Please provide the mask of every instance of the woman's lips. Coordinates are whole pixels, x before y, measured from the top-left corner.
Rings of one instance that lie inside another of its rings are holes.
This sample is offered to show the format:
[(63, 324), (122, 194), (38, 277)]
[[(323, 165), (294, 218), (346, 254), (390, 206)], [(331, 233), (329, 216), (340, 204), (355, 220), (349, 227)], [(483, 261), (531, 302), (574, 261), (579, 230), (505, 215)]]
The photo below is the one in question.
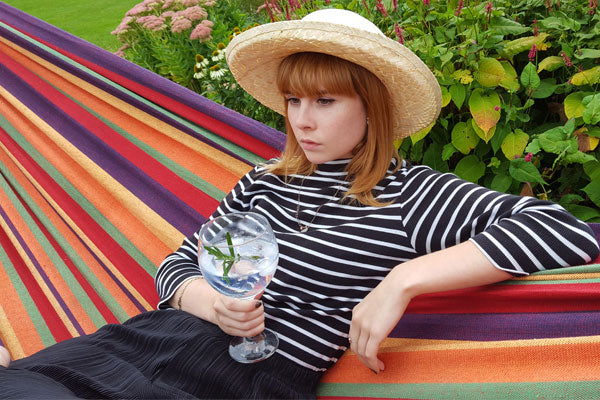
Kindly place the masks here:
[(316, 142), (314, 142), (310, 140), (301, 140), (301, 144), (303, 149), (306, 150), (313, 150), (317, 148), (320, 144)]

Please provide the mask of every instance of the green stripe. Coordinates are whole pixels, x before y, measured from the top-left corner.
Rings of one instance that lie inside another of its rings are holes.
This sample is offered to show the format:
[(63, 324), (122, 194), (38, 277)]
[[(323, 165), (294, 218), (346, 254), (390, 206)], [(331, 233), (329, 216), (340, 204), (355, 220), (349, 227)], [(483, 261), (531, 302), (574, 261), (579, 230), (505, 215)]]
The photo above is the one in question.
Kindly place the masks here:
[[(24, 305), (26, 312), (41, 340), (45, 347), (49, 346), (57, 342), (56, 341), (47, 326), (38, 308), (21, 279), (9, 258), (2, 247), (0, 245), (0, 266), (4, 268), (14, 289)], [(4, 298), (6, 298), (7, 294), (3, 293)]]
[(388, 398), (437, 399), (452, 399), (495, 400), (518, 399), (522, 400), (543, 398), (548, 399), (597, 399), (600, 392), (600, 381), (569, 381), (567, 382), (520, 382), (498, 383), (461, 383), (451, 384), (437, 383), (415, 384), (362, 384), (340, 383), (320, 383), (317, 392), (317, 396), (365, 397)]
[(192, 130), (199, 135), (203, 136), (212, 141), (229, 150), (248, 161), (254, 164), (258, 164), (266, 160), (238, 145), (175, 114), (163, 108), (130, 90), (125, 88), (84, 66), (54, 50), (40, 43), (5, 24), (0, 21), (0, 26), (8, 30), (26, 40), (32, 44), (88, 74), (97, 78), (117, 89), (121, 92), (130, 96), (150, 107), (180, 123)]
[(590, 264), (588, 265), (560, 268), (535, 272), (530, 276), (547, 276), (566, 275), (564, 279), (532, 280), (510, 280), (498, 283), (498, 285), (521, 285), (544, 284), (560, 284), (583, 283), (600, 283), (600, 278), (576, 279), (569, 279), (568, 274), (596, 273), (600, 273), (600, 264)]
[(25, 140), (15, 128), (0, 114), (0, 126), (19, 144), (22, 149), (28, 153), (42, 169), (52, 177), (54, 181), (66, 191), (73, 200), (80, 205), (126, 252), (152, 276), (156, 273), (157, 266), (153, 263), (136, 247), (103, 215), (63, 176), (29, 143)]

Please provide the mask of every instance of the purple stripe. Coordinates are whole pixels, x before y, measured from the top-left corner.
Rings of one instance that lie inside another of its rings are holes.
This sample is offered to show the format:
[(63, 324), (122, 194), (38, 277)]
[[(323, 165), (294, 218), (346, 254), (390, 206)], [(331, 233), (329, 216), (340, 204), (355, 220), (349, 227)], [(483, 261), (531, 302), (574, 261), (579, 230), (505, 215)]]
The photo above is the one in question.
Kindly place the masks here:
[(274, 129), (211, 101), (196, 93), (150, 71), (117, 56), (109, 52), (27, 14), (4, 3), (0, 3), (0, 13), (6, 23), (53, 44), (100, 66), (138, 83), (147, 86), (160, 93), (235, 128), (265, 143), (278, 150), (283, 149), (285, 142), (285, 135)]
[(405, 314), (389, 336), (396, 338), (410, 338), (427, 339), (488, 341), (570, 337), (600, 335), (600, 312), (567, 312), (563, 313), (520, 313), (510, 314), (506, 313), (492, 314)]
[[(196, 228), (205, 220), (197, 211), (177, 197), (108, 145), (100, 138), (95, 135), (65, 113), (51, 101), (44, 97), (36, 90), (21, 80), (17, 76), (0, 64), (0, 83), (38, 116), (55, 129), (64, 137), (141, 200), (176, 228), (183, 232), (188, 232), (191, 224)], [(202, 194), (200, 190), (190, 185), (190, 189)], [(57, 92), (56, 96), (64, 96)], [(107, 131), (112, 129), (106, 125)]]
[(52, 283), (26, 243), (4, 210), (0, 204), (0, 214), (19, 243), (21, 247), (29, 257), (33, 264), (52, 294), (53, 294), (59, 304), (75, 328), (79, 335), (85, 335), (84, 331), (60, 295), (55, 287)]

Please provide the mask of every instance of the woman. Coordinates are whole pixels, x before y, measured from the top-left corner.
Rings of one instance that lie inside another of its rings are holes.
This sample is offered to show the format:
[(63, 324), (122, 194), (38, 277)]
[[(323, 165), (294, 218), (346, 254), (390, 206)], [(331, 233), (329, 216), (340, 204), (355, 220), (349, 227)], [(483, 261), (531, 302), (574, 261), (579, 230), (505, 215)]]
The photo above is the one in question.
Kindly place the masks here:
[[(56, 396), (169, 398), (173, 397), (232, 398), (314, 398), (319, 377), (350, 347), (367, 367), (378, 373), (386, 368), (377, 355), (380, 343), (398, 322), (411, 299), (419, 294), (487, 284), (545, 269), (585, 263), (596, 257), (599, 249), (588, 227), (555, 204), (530, 198), (506, 195), (397, 159), (392, 140), (410, 135), (432, 123), (440, 111), (440, 89), (433, 75), (413, 53), (385, 36), (370, 22), (346, 10), (321, 10), (301, 20), (262, 25), (234, 38), (227, 50), (228, 64), (241, 86), (263, 103), (286, 116), (288, 140), (281, 158), (256, 167), (225, 198), (213, 215), (251, 210), (265, 215), (276, 233), (281, 255), (276, 274), (260, 299), (249, 303), (225, 297), (212, 290), (202, 278), (197, 262), (198, 234), (192, 235), (162, 263), (155, 278), (160, 300), (158, 311), (143, 314), (120, 325), (107, 326), (92, 335), (63, 342), (19, 362), (0, 376), (0, 385), (12, 395), (29, 393), (34, 383)], [(257, 364), (237, 364), (227, 354), (228, 335), (253, 336), (267, 327), (276, 332), (281, 340), (275, 355)]]

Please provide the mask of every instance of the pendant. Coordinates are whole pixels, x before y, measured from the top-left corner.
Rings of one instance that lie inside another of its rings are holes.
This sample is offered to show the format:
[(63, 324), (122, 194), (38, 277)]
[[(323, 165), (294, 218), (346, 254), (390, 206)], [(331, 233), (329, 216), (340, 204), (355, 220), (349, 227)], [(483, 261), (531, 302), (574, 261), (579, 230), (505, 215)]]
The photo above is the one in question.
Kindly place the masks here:
[(309, 226), (305, 225), (301, 225), (299, 226), (300, 232), (304, 233), (308, 231), (309, 230)]

